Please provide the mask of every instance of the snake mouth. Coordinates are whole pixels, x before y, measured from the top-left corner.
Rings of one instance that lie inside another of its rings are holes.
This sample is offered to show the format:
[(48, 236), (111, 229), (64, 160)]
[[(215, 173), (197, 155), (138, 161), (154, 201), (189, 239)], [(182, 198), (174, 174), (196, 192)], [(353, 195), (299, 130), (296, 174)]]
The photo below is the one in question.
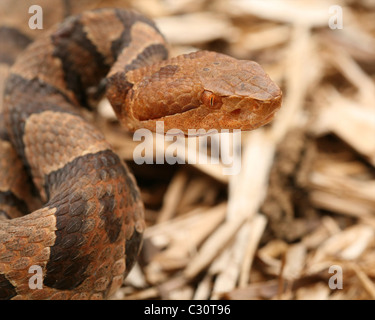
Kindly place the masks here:
[(191, 105), (189, 105), (182, 108), (177, 112), (171, 113), (169, 114), (167, 113), (163, 115), (155, 115), (154, 117), (150, 116), (146, 118), (147, 117), (137, 117), (139, 121), (162, 121), (164, 118), (178, 116), (186, 113), (193, 110), (197, 109), (197, 106)]
[(276, 112), (275, 111), (272, 113), (263, 120), (263, 125), (267, 124), (273, 120)]
[(276, 113), (276, 110), (273, 111), (273, 112), (263, 119), (252, 125), (251, 126), (252, 130), (268, 124), (273, 120)]

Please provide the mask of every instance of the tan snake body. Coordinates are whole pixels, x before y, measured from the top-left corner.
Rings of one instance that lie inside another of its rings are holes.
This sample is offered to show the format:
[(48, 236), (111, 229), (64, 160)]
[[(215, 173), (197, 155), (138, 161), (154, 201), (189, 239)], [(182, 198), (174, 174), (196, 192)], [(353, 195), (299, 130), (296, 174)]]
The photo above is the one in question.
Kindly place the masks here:
[[(135, 12), (117, 9), (102, 9), (86, 12), (69, 18), (26, 48), (12, 66), (4, 91), (4, 109), (0, 119), (0, 251), (0, 299), (105, 299), (117, 290), (135, 262), (140, 248), (145, 227), (142, 201), (133, 176), (105, 140), (102, 134), (81, 116), (79, 106), (87, 106), (90, 88), (106, 86), (107, 95), (120, 121), (131, 130), (142, 128), (154, 130), (156, 121), (164, 121), (165, 131), (176, 127), (186, 133), (190, 129), (234, 129), (251, 130), (269, 122), (281, 103), (281, 91), (255, 62), (238, 60), (218, 53), (204, 51), (181, 56), (167, 60), (168, 52), (164, 38), (151, 20)], [(37, 265), (43, 270), (43, 289), (31, 289), (29, 267)], [(36, 192), (44, 204), (37, 209)], [(31, 179), (32, 187), (26, 187)]]

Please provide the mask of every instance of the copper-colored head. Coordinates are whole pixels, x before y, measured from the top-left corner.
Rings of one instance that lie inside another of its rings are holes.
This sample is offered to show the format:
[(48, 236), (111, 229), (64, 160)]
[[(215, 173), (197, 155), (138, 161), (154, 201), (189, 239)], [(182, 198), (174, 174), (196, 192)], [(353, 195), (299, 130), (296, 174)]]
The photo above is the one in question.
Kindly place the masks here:
[(179, 56), (152, 66), (131, 71), (126, 74), (126, 79), (132, 86), (127, 95), (124, 109), (118, 113), (120, 120), (132, 130), (143, 127), (155, 130), (155, 121), (164, 121), (165, 131), (176, 128), (187, 133), (189, 129), (231, 129), (252, 130), (269, 122), (281, 105), (282, 95), (280, 88), (272, 81), (258, 63), (252, 61), (238, 60), (223, 54), (205, 51), (200, 51)]

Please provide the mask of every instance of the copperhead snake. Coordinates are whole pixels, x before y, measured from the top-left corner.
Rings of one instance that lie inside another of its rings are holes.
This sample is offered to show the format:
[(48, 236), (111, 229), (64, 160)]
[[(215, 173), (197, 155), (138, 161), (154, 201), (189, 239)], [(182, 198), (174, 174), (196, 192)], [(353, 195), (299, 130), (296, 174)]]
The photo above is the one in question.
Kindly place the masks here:
[[(120, 122), (131, 131), (140, 128), (155, 130), (155, 121), (164, 121), (165, 131), (176, 127), (186, 133), (190, 129), (232, 129), (253, 130), (269, 122), (281, 104), (281, 91), (256, 62), (239, 60), (219, 53), (200, 51), (168, 59), (168, 51), (165, 39), (151, 20), (138, 13), (121, 9), (98, 9), (70, 17), (28, 46), (17, 58), (11, 69), (4, 89), (4, 109), (0, 117), (0, 257), (0, 299), (106, 299), (118, 289), (137, 259), (145, 227), (143, 206), (134, 177), (104, 138), (103, 134), (81, 115), (80, 107), (88, 105), (88, 88), (105, 87), (107, 96)], [(34, 265), (40, 266), (43, 274), (43, 289), (31, 289), (29, 268)], [(36, 208), (35, 194), (44, 202), (40, 208)]]

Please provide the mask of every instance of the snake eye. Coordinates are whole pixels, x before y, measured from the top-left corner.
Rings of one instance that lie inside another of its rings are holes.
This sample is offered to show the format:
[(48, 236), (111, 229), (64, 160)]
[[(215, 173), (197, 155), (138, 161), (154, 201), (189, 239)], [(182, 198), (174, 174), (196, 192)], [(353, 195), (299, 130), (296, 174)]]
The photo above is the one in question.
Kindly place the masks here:
[(204, 105), (211, 108), (219, 108), (222, 104), (221, 97), (220, 97), (209, 91), (204, 91), (201, 99)]

